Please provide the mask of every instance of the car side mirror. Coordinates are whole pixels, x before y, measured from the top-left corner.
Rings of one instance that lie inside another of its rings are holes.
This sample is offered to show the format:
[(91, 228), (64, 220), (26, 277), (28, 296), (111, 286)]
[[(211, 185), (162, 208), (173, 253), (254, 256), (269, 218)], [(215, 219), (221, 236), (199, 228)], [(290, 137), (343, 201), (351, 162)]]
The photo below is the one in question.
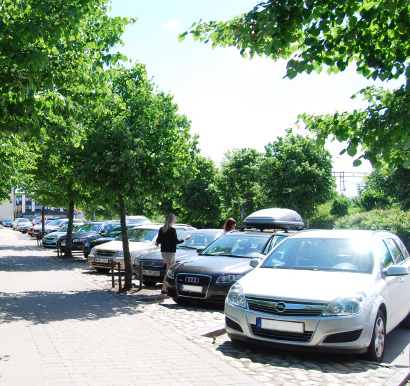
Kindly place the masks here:
[(391, 265), (384, 271), (387, 276), (399, 276), (408, 275), (409, 273), (406, 267), (397, 265)]
[(249, 264), (254, 268), (258, 267), (260, 265), (261, 261), (260, 259), (252, 259)]
[(204, 249), (205, 248), (200, 248), (195, 251), (198, 253), (198, 254), (202, 252)]

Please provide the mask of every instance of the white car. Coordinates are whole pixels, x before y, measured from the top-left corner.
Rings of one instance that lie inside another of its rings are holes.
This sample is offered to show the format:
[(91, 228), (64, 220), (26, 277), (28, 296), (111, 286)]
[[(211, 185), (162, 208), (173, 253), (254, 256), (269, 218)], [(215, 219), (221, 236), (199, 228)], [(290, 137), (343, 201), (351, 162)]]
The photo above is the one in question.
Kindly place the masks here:
[[(108, 273), (111, 269), (111, 262), (120, 263), (121, 270), (125, 269), (123, 248), (121, 236), (117, 236), (116, 240), (105, 243), (92, 248), (88, 257), (88, 263), (90, 267), (95, 268), (99, 272), (103, 272)], [(129, 243), (129, 248), (131, 256), (131, 263), (132, 265), (136, 257), (153, 249), (160, 248), (156, 244), (156, 242), (158, 231), (164, 224), (156, 224), (150, 223), (131, 228), (127, 232)], [(196, 228), (183, 224), (174, 224), (173, 226), (177, 231), (177, 235), (187, 230), (194, 230)]]
[(34, 225), (33, 224), (29, 219), (25, 218), (18, 218), (14, 220), (13, 225), (13, 230), (21, 231), (26, 230), (30, 227)]
[(270, 252), (260, 265), (235, 283), (231, 288), (225, 301), (226, 330), (232, 341), (247, 341), (276, 346), (354, 353), (366, 353), (369, 359), (379, 362), (383, 360), (386, 334), (400, 324), (410, 329), (410, 256), (401, 240), (395, 235), (386, 231), (317, 230), (297, 233), (287, 238)]

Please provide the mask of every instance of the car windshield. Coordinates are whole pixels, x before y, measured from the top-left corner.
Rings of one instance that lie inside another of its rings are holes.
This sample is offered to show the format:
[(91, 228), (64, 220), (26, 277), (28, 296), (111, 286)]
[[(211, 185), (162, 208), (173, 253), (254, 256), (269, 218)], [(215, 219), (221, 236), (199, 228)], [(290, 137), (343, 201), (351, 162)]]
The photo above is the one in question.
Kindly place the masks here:
[(373, 261), (370, 249), (366, 244), (360, 243), (360, 240), (346, 239), (316, 238), (289, 238), (280, 243), (268, 256), (260, 268), (273, 268), (296, 269), (315, 270), (338, 271), (344, 271), (364, 273), (371, 273), (373, 268)]
[(177, 245), (177, 248), (184, 249), (202, 249), (211, 243), (220, 232), (211, 233), (209, 232), (197, 232), (193, 233), (189, 231), (184, 231), (181, 235), (177, 235), (179, 239), (183, 239), (189, 235), (191, 238), (183, 243)]
[(59, 225), (64, 221), (62, 220), (54, 220), (52, 221), (47, 225), (51, 226), (55, 226)]
[(268, 238), (265, 234), (257, 235), (247, 235), (246, 233), (239, 233), (225, 235), (217, 239), (202, 252), (201, 255), (216, 256), (245, 257), (261, 257), (264, 251)]
[(152, 242), (155, 237), (156, 237), (158, 233), (158, 229), (151, 229), (135, 228), (137, 229), (132, 229), (128, 230), (127, 234), (128, 236), (128, 240), (131, 242), (141, 242), (148, 243)]
[(29, 220), (25, 218), (22, 218), (18, 220), (19, 222), (24, 223), (22, 222), (27, 223), (25, 222), (30, 223), (30, 221)]
[(88, 223), (90, 224), (86, 224), (82, 225), (80, 229), (79, 228), (79, 232), (97, 232), (101, 226), (101, 224), (96, 224)]

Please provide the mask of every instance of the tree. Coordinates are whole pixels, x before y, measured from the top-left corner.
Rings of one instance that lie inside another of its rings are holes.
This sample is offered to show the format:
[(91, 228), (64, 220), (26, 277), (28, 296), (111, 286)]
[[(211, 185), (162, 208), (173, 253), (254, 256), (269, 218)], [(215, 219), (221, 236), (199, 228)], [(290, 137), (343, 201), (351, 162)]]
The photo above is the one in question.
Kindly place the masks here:
[(208, 158), (198, 156), (195, 159), (195, 171), (192, 177), (181, 186), (175, 200), (181, 211), (181, 215), (185, 222), (196, 224), (201, 224), (202, 228), (210, 224), (214, 226), (221, 221), (220, 198), (216, 185), (218, 171), (213, 161)]
[(283, 207), (296, 210), (306, 219), (315, 213), (318, 205), (323, 203), (333, 196), (334, 180), (332, 176), (332, 169), (331, 154), (316, 143), (313, 139), (299, 135), (293, 135), (290, 131), (285, 138), (279, 137), (276, 141), (265, 146), (266, 153), (260, 165), (260, 174), (261, 188), (265, 206), (272, 206)]
[(47, 113), (56, 108), (66, 108), (70, 103), (72, 96), (87, 89), (91, 73), (99, 73), (103, 77), (103, 67), (126, 57), (120, 54), (111, 54), (110, 49), (121, 41), (119, 37), (124, 30), (126, 24), (134, 21), (123, 18), (110, 18), (106, 15), (107, 5), (105, 0), (71, 0), (67, 1), (55, 0), (40, 1), (34, 0), (17, 1), (13, 0), (3, 0), (0, 9), (0, 53), (0, 130), (7, 133), (25, 131), (37, 137), (45, 130), (38, 113)]
[(186, 117), (178, 113), (178, 107), (173, 102), (171, 96), (158, 91), (147, 78), (145, 67), (138, 63), (129, 70), (121, 67), (109, 70), (110, 82), (107, 86), (106, 92), (94, 100), (89, 101), (90, 106), (84, 106), (85, 125), (88, 129), (86, 139), (82, 142), (85, 162), (79, 177), (101, 193), (102, 202), (117, 202), (119, 209), (125, 266), (125, 281), (124, 290), (129, 290), (132, 286), (132, 266), (125, 223), (126, 203), (139, 202), (151, 197), (159, 200), (164, 195), (186, 181), (190, 175), (191, 167), (196, 151), (196, 137), (191, 137), (189, 132), (190, 126)]
[(324, 116), (310, 116), (303, 113), (300, 117), (311, 131), (317, 134), (318, 143), (323, 145), (327, 137), (347, 142), (347, 148), (343, 150), (354, 158), (360, 149), (363, 153), (355, 160), (354, 165), (360, 165), (361, 158), (368, 159), (376, 168), (385, 165), (394, 168), (400, 165), (409, 169), (410, 136), (407, 125), (410, 117), (410, 68), (409, 63), (410, 45), (408, 37), (410, 33), (410, 9), (408, 0), (386, 1), (356, 0), (345, 2), (333, 0), (297, 0), (289, 1), (269, 0), (258, 4), (253, 10), (226, 22), (199, 22), (192, 25), (191, 29), (180, 35), (180, 41), (188, 34), (192, 34), (194, 38), (205, 42), (212, 41), (214, 46), (237, 46), (243, 56), (265, 55), (274, 60), (283, 58), (288, 60), (286, 76), (291, 79), (301, 73), (321, 72), (326, 67), (328, 74), (346, 70), (350, 63), (355, 62), (358, 73), (369, 79), (387, 80), (405, 78), (403, 85), (394, 91), (388, 91), (371, 87), (364, 89), (359, 92), (369, 103), (369, 107), (364, 111), (338, 112)]
[(33, 154), (30, 150), (30, 146), (23, 140), (21, 136), (15, 134), (9, 135), (0, 132), (0, 203), (10, 199), (10, 195), (13, 187), (17, 187), (21, 185), (21, 179), (32, 170), (32, 160)]
[[(362, 200), (366, 194), (370, 199), (370, 196), (377, 196), (377, 202), (385, 202), (384, 207), (389, 206), (393, 203), (394, 204), (400, 206), (402, 210), (410, 210), (410, 199), (409, 195), (410, 185), (410, 170), (399, 166), (393, 173), (382, 173), (378, 171), (373, 171), (365, 180), (364, 184), (362, 184), (359, 190), (359, 195)], [(373, 193), (368, 193), (369, 190)]]
[(241, 149), (234, 149), (226, 153), (224, 159), (221, 163), (221, 172), (218, 187), (222, 201), (223, 211), (225, 217), (235, 217), (237, 221), (243, 218), (261, 208), (259, 177), (259, 167), (261, 158), (261, 154), (254, 149), (247, 148)]

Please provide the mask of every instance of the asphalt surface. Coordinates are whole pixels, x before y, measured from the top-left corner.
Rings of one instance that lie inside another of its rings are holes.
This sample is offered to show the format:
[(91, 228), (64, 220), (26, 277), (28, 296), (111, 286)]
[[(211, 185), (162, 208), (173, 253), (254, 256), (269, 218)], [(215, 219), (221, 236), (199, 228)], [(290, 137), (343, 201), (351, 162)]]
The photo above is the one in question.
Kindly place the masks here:
[(81, 259), (60, 259), (54, 250), (37, 246), (37, 241), (10, 229), (0, 229), (0, 385), (137, 385), (141, 384), (196, 385), (264, 384), (269, 385), (328, 385), (341, 384), (364, 385), (404, 385), (409, 374), (410, 331), (398, 328), (389, 334), (385, 362), (381, 364), (371, 363), (356, 357), (322, 355), (274, 350), (250, 346), (238, 346), (231, 343), (224, 330), (224, 318), (222, 309), (187, 307), (178, 306), (170, 299), (160, 294), (160, 287), (139, 289), (139, 281), (135, 281), (136, 288), (128, 294), (119, 294), (112, 288), (110, 275), (97, 274)]

